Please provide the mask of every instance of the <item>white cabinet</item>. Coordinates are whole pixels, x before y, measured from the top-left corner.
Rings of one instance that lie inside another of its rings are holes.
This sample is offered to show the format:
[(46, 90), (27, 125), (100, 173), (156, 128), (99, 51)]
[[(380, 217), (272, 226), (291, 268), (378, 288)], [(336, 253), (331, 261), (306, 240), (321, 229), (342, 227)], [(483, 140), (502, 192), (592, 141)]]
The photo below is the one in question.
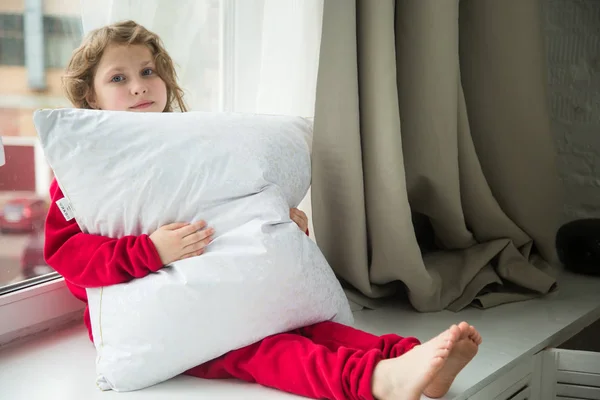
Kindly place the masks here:
[(542, 374), (542, 391), (540, 400), (600, 400), (600, 353), (569, 350), (554, 349), (543, 352)]
[(538, 378), (536, 375), (538, 360), (541, 355), (536, 355), (525, 360), (519, 363), (508, 371), (500, 376), (487, 386), (475, 394), (469, 397), (468, 400), (532, 400), (538, 398), (533, 396), (534, 392), (539, 391)]
[(468, 400), (600, 400), (600, 353), (557, 349), (549, 349), (535, 355), (519, 363), (507, 372), (501, 375), (483, 389), (468, 398)]

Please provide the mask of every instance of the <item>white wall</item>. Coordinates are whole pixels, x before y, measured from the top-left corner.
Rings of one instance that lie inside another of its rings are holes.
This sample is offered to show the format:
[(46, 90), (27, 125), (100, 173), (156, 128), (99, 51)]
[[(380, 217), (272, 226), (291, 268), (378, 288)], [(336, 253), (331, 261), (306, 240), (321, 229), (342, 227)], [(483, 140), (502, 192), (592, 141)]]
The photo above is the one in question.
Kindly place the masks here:
[(585, 217), (600, 217), (600, 0), (543, 0), (546, 19), (547, 52), (549, 61), (549, 74), (550, 102), (554, 129), (559, 155), (559, 169), (566, 191), (565, 217), (569, 220)]

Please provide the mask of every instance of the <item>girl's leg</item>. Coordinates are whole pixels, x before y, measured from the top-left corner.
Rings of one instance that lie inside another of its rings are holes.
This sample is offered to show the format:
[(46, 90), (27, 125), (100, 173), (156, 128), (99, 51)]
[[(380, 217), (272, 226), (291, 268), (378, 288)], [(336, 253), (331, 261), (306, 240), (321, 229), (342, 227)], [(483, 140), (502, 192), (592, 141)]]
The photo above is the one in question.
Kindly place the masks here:
[(378, 348), (365, 351), (341, 346), (334, 352), (325, 346), (314, 343), (311, 339), (297, 334), (290, 333), (271, 336), (257, 343), (229, 353), (217, 359), (189, 370), (185, 374), (208, 379), (217, 379), (234, 378), (259, 384), (302, 396), (317, 399), (340, 400), (373, 400), (375, 396), (380, 400), (396, 399), (419, 400), (426, 387), (432, 393), (441, 391), (440, 387), (430, 386), (434, 379), (443, 367), (451, 352), (461, 335), (461, 331), (456, 325), (436, 337), (397, 358), (383, 360), (383, 353)]
[(378, 348), (365, 351), (340, 346), (335, 352), (325, 346), (314, 343), (311, 339), (294, 333), (286, 333), (268, 337), (257, 343), (228, 353), (217, 359), (188, 370), (185, 374), (207, 379), (221, 379), (234, 378), (267, 386), (298, 395), (316, 399), (346, 400), (361, 399), (373, 399), (371, 384), (375, 367), (384, 356)]
[(367, 351), (373, 349), (377, 349), (381, 351), (385, 359), (394, 358), (398, 357), (420, 344), (419, 340), (413, 337), (403, 337), (393, 334), (389, 334), (378, 336), (341, 324), (335, 322), (327, 321), (299, 329), (294, 332), (311, 339), (315, 343), (320, 344), (334, 351), (341, 347), (345, 347), (353, 349)]

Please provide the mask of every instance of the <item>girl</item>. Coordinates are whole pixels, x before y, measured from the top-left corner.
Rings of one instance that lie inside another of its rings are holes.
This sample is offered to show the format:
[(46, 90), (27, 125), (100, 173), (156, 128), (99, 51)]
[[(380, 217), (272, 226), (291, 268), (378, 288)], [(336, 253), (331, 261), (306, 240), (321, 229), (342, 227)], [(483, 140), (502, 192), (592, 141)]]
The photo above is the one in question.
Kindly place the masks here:
[[(312, 398), (337, 399), (419, 399), (422, 393), (432, 397), (441, 397), (447, 392), (455, 377), (476, 354), (481, 338), (476, 330), (464, 322), (454, 326), (423, 345), (415, 338), (404, 338), (393, 334), (377, 336), (332, 322), (324, 322), (290, 332), (271, 336), (249, 346), (226, 354), (214, 360), (189, 370), (185, 374), (208, 379), (236, 378)], [(90, 33), (74, 53), (64, 76), (64, 84), (68, 98), (77, 108), (139, 112), (161, 112), (186, 111), (182, 90), (177, 83), (173, 63), (157, 35), (132, 21), (127, 21), (102, 28)], [(50, 189), (52, 201), (46, 223), (45, 257), (49, 265), (62, 275), (74, 296), (87, 303), (86, 288), (119, 284), (144, 277), (170, 263), (187, 257), (201, 256), (210, 242), (213, 231), (204, 221), (192, 224), (183, 221), (166, 225), (149, 235), (128, 236), (117, 239), (82, 233), (74, 220), (66, 221), (55, 202), (64, 196), (54, 180)], [(292, 209), (289, 216), (303, 231), (307, 231), (307, 217), (300, 210)], [(89, 312), (86, 307), (84, 320), (92, 340)]]

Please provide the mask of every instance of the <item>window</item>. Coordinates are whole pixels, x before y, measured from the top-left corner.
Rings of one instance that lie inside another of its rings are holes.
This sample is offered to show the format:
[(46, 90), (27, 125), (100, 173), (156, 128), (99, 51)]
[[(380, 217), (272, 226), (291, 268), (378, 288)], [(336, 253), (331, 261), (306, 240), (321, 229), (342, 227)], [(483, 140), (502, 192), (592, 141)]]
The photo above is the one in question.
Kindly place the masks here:
[[(64, 68), (74, 48), (78, 46), (81, 40), (82, 32), (81, 19), (73, 16), (51, 16), (45, 15), (43, 20), (45, 51), (45, 62), (47, 68)], [(0, 65), (25, 66), (25, 46), (24, 19), (22, 14), (0, 14)]]
[(52, 9), (53, 15), (43, 15), (45, 79), (48, 83), (47, 90), (42, 92), (30, 90), (28, 83), (28, 73), (25, 61), (25, 43), (27, 39), (24, 23), (25, 0), (19, 5), (11, 4), (5, 13), (0, 4), (0, 103), (0, 137), (4, 145), (5, 165), (0, 168), (0, 293), (18, 290), (45, 280), (55, 279), (59, 276), (45, 263), (43, 255), (43, 226), (49, 203), (48, 188), (53, 175), (43, 156), (32, 121), (32, 114), (35, 109), (40, 108), (68, 106), (60, 85), (60, 75), (72, 52), (80, 43), (82, 36), (81, 19), (78, 15), (77, 2), (64, 2), (58, 10), (53, 0), (45, 0), (44, 9)]
[(21, 66), (25, 64), (25, 53), (23, 29), (23, 14), (0, 14), (0, 65)]
[(45, 52), (45, 60), (47, 68), (64, 68), (69, 59), (74, 48), (80, 45), (82, 34), (82, 30), (81, 19), (76, 17), (44, 16), (43, 22), (44, 28)]

